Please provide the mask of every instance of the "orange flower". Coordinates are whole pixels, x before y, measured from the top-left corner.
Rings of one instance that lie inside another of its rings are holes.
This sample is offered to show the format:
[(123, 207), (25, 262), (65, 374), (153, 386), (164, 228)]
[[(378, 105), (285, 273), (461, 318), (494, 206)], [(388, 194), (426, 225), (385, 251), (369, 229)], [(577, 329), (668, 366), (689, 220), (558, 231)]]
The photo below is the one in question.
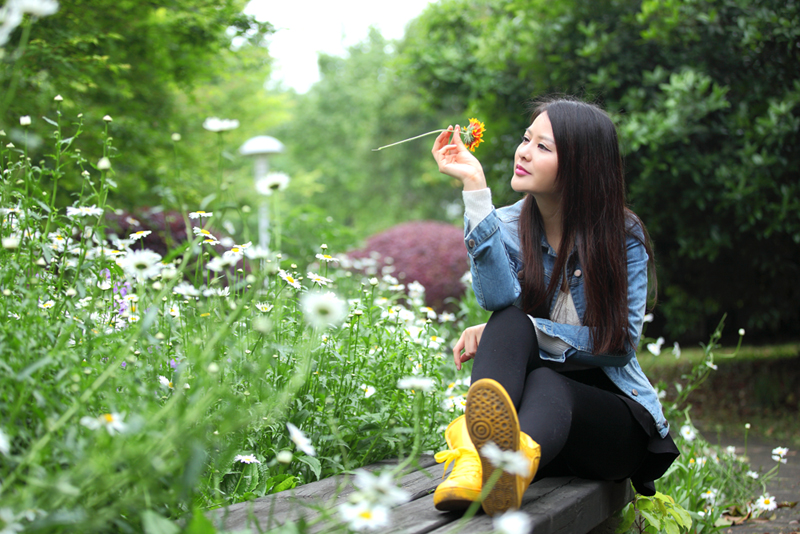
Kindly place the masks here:
[(475, 118), (470, 118), (469, 123), (465, 131), (465, 146), (472, 152), (474, 152), (476, 147), (482, 142), (485, 131), (485, 127), (484, 123)]
[[(485, 125), (476, 118), (470, 118), (469, 123), (466, 127), (461, 129), (461, 133), (462, 139), (465, 145), (470, 151), (474, 152), (476, 147), (482, 142), (485, 131)], [(387, 145), (372, 150), (378, 151), (429, 135), (444, 132), (444, 128), (422, 134)]]

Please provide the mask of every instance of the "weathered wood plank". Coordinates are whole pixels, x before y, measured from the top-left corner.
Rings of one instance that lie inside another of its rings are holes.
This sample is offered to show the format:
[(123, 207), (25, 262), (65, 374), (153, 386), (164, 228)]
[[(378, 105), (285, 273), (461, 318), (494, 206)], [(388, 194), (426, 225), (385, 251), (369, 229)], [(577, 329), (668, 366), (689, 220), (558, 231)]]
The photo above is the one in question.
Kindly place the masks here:
[[(632, 490), (628, 481), (618, 483), (586, 480), (572, 477), (539, 480), (529, 488), (524, 495), (521, 510), (527, 513), (532, 520), (530, 534), (565, 534), (588, 533), (625, 505), (632, 497)], [(469, 524), (469, 531), (491, 531), (492, 518), (482, 513), (472, 518)], [(456, 531), (456, 523), (435, 531), (437, 534)]]
[[(319, 507), (324, 506), (330, 509), (345, 501), (355, 489), (349, 482), (351, 477), (347, 475), (340, 475), (303, 485), (297, 488), (246, 502), (236, 504), (209, 512), (210, 518), (222, 528), (233, 530), (246, 528), (255, 522), (263, 529), (304, 518), (309, 522), (320, 515)], [(401, 487), (412, 494), (412, 498), (428, 494), (438, 483), (435, 478), (437, 474), (441, 478), (441, 467), (437, 465), (432, 456), (422, 456), (418, 463), (422, 469), (408, 474), (401, 479)], [(393, 467), (398, 464), (398, 460), (388, 460), (363, 467), (370, 471)]]
[[(531, 534), (565, 534), (588, 533), (632, 499), (632, 491), (628, 481), (617, 483), (586, 480), (572, 477), (542, 479), (530, 486), (523, 497), (521, 509), (530, 515), (532, 521)], [(321, 507), (331, 510), (346, 500), (355, 489), (349, 482), (350, 476), (337, 476), (274, 495), (235, 505), (214, 512), (215, 522), (230, 531), (256, 525), (265, 530), (291, 520), (296, 521), (302, 518), (309, 522), (319, 517)], [(442, 479), (442, 466), (436, 465), (431, 456), (420, 459), (421, 469), (405, 475), (400, 481), (400, 486), (412, 495), (411, 500), (392, 510), (392, 527), (384, 532), (395, 534), (441, 534), (456, 532), (462, 513), (441, 513), (433, 508), (431, 495)], [(469, 523), (464, 532), (492, 531), (492, 519), (480, 511)], [(367, 467), (372, 470), (393, 466), (395, 462), (384, 462)], [(313, 533), (325, 525), (320, 524), (310, 529)]]
[[(617, 483), (585, 480), (573, 477), (561, 477), (541, 480), (530, 486), (523, 497), (521, 509), (531, 517), (532, 523), (530, 532), (534, 534), (564, 534), (587, 533), (600, 524), (629, 501), (632, 497), (629, 482)], [(422, 498), (403, 505), (393, 510), (393, 529), (386, 531), (395, 534), (451, 533), (458, 530), (461, 514), (436, 512), (429, 498)], [(492, 530), (492, 518), (480, 512), (471, 519), (465, 532), (488, 532)]]

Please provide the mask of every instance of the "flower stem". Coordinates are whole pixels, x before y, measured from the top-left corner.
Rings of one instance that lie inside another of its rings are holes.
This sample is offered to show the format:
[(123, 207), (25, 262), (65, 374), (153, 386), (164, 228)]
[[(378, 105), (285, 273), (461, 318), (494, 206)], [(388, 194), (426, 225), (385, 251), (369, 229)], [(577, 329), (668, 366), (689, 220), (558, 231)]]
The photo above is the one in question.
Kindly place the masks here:
[(386, 148), (401, 144), (402, 143), (413, 140), (435, 133), (440, 133), (446, 131), (446, 129), (439, 129), (425, 133), (400, 141), (371, 150), (375, 151), (379, 151)]

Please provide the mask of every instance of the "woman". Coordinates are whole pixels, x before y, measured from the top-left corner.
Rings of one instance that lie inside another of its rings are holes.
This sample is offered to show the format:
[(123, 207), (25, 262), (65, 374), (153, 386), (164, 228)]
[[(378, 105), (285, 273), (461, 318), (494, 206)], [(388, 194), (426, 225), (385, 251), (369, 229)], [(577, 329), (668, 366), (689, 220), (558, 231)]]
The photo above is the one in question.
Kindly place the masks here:
[(437, 461), (457, 461), (450, 476), (437, 489), (433, 500), (439, 510), (461, 510), (476, 500), (491, 471), (489, 441), (503, 450), (519, 451), (528, 461), (528, 476), (503, 474), (481, 506), (490, 516), (519, 506), (525, 489), (534, 477), (573, 475), (589, 479), (620, 480), (630, 477), (637, 492), (654, 495), (654, 480), (660, 477), (678, 455), (656, 394), (636, 360), (635, 350), (641, 334), (648, 290), (647, 274), (653, 258), (647, 233), (641, 221), (625, 205), (625, 181), (616, 130), (608, 116), (594, 105), (560, 98), (538, 104), (516, 151), (511, 187), (526, 196), (514, 205), (494, 210), (481, 165), (462, 143), (458, 125), (437, 137), (432, 152), (441, 172), (462, 181), (465, 206), (465, 242), (470, 259), (474, 291), (481, 306), (494, 312), (488, 323), (465, 329), (453, 350), (456, 368), (474, 357), (471, 384), (464, 415), (450, 424), (445, 434), (450, 450), (437, 454)]

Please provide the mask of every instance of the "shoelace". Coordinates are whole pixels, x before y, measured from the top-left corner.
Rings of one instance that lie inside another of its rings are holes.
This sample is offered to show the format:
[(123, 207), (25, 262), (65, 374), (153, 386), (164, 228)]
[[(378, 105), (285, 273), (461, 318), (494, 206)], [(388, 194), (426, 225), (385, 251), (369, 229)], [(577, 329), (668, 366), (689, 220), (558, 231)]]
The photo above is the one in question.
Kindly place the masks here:
[(472, 471), (481, 469), (480, 461), (476, 451), (468, 447), (457, 447), (459, 448), (437, 452), (434, 456), (435, 462), (440, 463), (445, 462), (442, 479), (444, 479), (449, 465), (454, 461), (461, 460), (454, 468), (458, 467), (465, 468), (469, 471)]

